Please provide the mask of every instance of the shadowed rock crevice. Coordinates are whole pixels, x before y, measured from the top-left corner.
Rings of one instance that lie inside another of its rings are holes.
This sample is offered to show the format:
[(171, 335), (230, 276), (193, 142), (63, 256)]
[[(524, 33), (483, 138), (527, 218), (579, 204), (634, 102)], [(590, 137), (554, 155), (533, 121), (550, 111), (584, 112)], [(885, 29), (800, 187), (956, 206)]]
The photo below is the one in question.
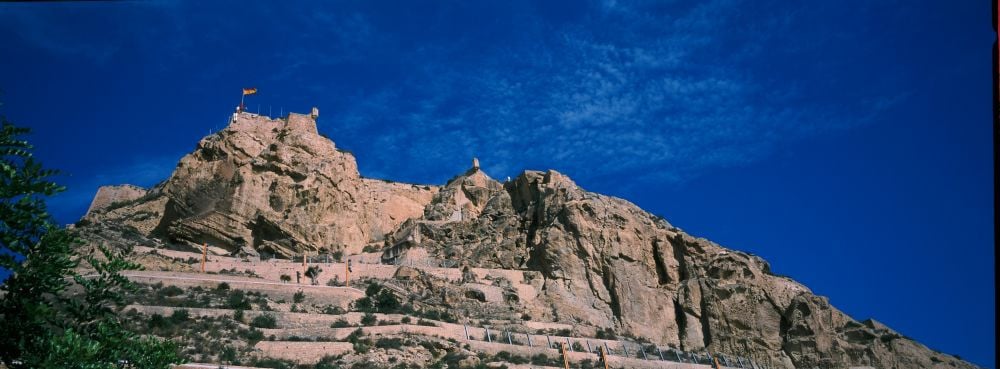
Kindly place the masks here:
[(708, 297), (704, 296), (706, 289), (706, 285), (703, 282), (699, 285), (703, 295), (699, 302), (701, 312), (700, 317), (702, 330), (703, 346), (710, 349), (712, 342), (712, 334), (711, 323), (709, 317), (711, 314), (710, 306), (708, 304)]
[(156, 223), (155, 227), (152, 230), (149, 235), (153, 237), (164, 239), (168, 239), (169, 235), (168, 228), (176, 221), (182, 217), (182, 213), (178, 210), (174, 200), (168, 199), (164, 205), (162, 215)]
[(652, 243), (653, 253), (653, 258), (654, 260), (656, 273), (658, 278), (658, 283), (663, 286), (672, 282), (667, 271), (667, 267), (663, 259), (663, 254), (660, 248), (658, 241), (654, 240)]
[(686, 335), (688, 329), (686, 319), (686, 315), (684, 310), (680, 303), (676, 300), (673, 300), (674, 306), (675, 319), (677, 323), (678, 329), (678, 334), (677, 339), (679, 343), (679, 348), (682, 350), (687, 350), (685, 347), (684, 338)]
[(610, 300), (610, 307), (614, 316), (618, 322), (622, 322), (622, 310), (614, 279), (613, 275), (606, 263), (602, 271), (602, 279), (604, 283), (604, 288), (608, 291)]
[(684, 257), (686, 244), (682, 237), (678, 234), (670, 240), (674, 257), (678, 264), (679, 281), (685, 281), (689, 278), (688, 271), (687, 262)]
[(294, 246), (294, 241), (287, 232), (283, 231), (280, 226), (263, 217), (258, 217), (254, 223), (251, 234), (254, 248), (266, 250), (273, 252), (277, 251), (273, 245), (280, 245), (287, 248)]

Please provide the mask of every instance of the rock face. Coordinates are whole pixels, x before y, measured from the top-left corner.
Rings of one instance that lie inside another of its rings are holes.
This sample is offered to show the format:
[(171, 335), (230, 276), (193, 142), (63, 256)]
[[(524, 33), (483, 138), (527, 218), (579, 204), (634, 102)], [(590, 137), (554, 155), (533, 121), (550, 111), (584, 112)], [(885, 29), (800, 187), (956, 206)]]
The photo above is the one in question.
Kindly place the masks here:
[(459, 265), (512, 269), (526, 269), (540, 272), (544, 280), (540, 295), (533, 305), (525, 307), (532, 317), (615, 331), (691, 351), (730, 352), (748, 357), (759, 363), (782, 368), (845, 368), (849, 366), (869, 366), (877, 368), (975, 368), (969, 363), (933, 351), (873, 321), (858, 322), (830, 305), (828, 301), (791, 279), (772, 274), (768, 263), (756, 256), (724, 248), (712, 242), (689, 235), (624, 200), (583, 191), (567, 177), (555, 171), (541, 172), (529, 171), (502, 185), (475, 168), (449, 182), (427, 206), (423, 218), (408, 221), (389, 239), (394, 246), (383, 251), (398, 259), (414, 251), (437, 258), (456, 260)]
[[(205, 242), (218, 252), (256, 254), (260, 252), (292, 257), (308, 251), (335, 250), (358, 251), (367, 244), (377, 242), (408, 218), (422, 215), (425, 206), (438, 190), (436, 186), (421, 186), (361, 178), (353, 155), (334, 146), (333, 142), (317, 133), (315, 116), (291, 114), (285, 119), (271, 119), (243, 112), (227, 128), (201, 140), (194, 151), (180, 160), (172, 176), (149, 196), (153, 202), (159, 202), (156, 226), (139, 232), (178, 243), (199, 246)], [(101, 214), (87, 217), (106, 221), (121, 219), (121, 214)], [(124, 211), (149, 205), (144, 202)]]
[[(878, 368), (976, 368), (957, 358), (932, 351), (873, 320), (855, 321), (796, 281), (772, 274), (767, 261), (687, 234), (625, 200), (585, 191), (561, 173), (529, 171), (501, 184), (475, 165), (441, 187), (397, 183), (361, 178), (353, 154), (339, 150), (316, 130), (315, 116), (294, 114), (275, 120), (241, 112), (226, 129), (200, 140), (195, 151), (182, 158), (169, 180), (149, 190), (102, 188), (78, 230), (91, 242), (211, 245), (216, 252), (254, 254), (264, 252), (286, 257), (323, 249), (355, 253), (368, 244), (384, 246), (382, 261), (433, 259), (452, 266), (527, 270), (539, 295), (511, 305), (523, 310), (499, 309), (496, 314), (523, 314), (535, 320), (568, 323), (582, 331), (608, 330), (689, 351), (723, 352), (746, 357), (775, 368), (843, 368), (862, 365)], [(509, 281), (482, 288), (471, 276), (461, 290), (423, 276), (419, 270), (400, 269), (395, 278), (422, 282), (428, 299), (446, 307), (463, 297), (485, 302), (499, 291), (507, 302), (518, 299)]]

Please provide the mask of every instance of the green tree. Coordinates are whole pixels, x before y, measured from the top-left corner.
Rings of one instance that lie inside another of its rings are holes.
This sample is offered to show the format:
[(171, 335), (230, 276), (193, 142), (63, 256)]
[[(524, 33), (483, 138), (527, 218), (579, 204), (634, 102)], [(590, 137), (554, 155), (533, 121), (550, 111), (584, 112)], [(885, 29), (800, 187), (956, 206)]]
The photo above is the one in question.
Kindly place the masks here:
[(269, 314), (261, 314), (252, 319), (250, 326), (257, 328), (264, 328), (273, 329), (277, 327), (276, 320), (274, 316)]
[[(0, 267), (11, 273), (0, 289), (0, 361), (12, 368), (119, 368), (121, 363), (140, 368), (167, 368), (169, 364), (179, 362), (176, 348), (172, 343), (141, 337), (124, 329), (115, 312), (124, 304), (123, 291), (133, 287), (119, 272), (139, 268), (136, 264), (126, 261), (123, 256), (131, 250), (112, 251), (99, 246), (100, 255), (74, 255), (74, 249), (78, 241), (69, 232), (54, 225), (46, 210), (44, 199), (65, 189), (48, 179), (57, 172), (42, 167), (32, 156), (30, 143), (21, 138), (29, 130), (16, 127), (2, 118), (0, 130)], [(93, 273), (84, 277), (75, 271), (81, 260), (86, 261)], [(66, 291), (73, 284), (79, 285), (80, 294), (71, 294)]]
[(377, 317), (374, 314), (370, 313), (365, 313), (360, 321), (361, 324), (366, 326), (375, 325), (377, 321)]
[(320, 274), (323, 270), (317, 266), (309, 266), (305, 272), (305, 276), (311, 279), (311, 283), (312, 285), (316, 285), (318, 284), (317, 279)]
[(230, 309), (243, 310), (251, 310), (251, 302), (245, 297), (245, 293), (241, 290), (235, 290), (230, 293), (227, 297), (226, 307)]
[(392, 291), (377, 283), (372, 283), (365, 289), (366, 296), (360, 299), (356, 300), (355, 305), (359, 310), (366, 312), (372, 312), (391, 313), (399, 311), (401, 304), (399, 300)]
[(296, 303), (300, 303), (304, 301), (305, 295), (303, 291), (299, 290), (293, 294), (293, 302)]

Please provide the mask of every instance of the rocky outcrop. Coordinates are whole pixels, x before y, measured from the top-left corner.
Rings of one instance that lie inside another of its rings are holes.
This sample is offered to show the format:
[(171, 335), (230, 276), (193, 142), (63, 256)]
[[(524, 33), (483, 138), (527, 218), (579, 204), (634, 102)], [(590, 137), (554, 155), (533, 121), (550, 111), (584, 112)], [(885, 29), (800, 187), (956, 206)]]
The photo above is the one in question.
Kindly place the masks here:
[(734, 353), (777, 368), (844, 368), (855, 365), (882, 368), (975, 368), (966, 362), (933, 351), (872, 321), (858, 322), (830, 305), (828, 301), (793, 280), (772, 274), (768, 263), (759, 257), (722, 247), (705, 239), (693, 237), (624, 200), (587, 192), (561, 173), (529, 171), (502, 185), (475, 168), (449, 182), (427, 207), (423, 218), (411, 220), (390, 239), (407, 236), (407, 248), (391, 251), (405, 256), (406, 250), (418, 250), (443, 259), (453, 259), (467, 266), (526, 269), (540, 272), (544, 280), (540, 296), (524, 309), (532, 317), (614, 331), (686, 350)]
[[(172, 175), (149, 200), (121, 209), (123, 214), (157, 202), (156, 226), (139, 230), (146, 236), (161, 238), (173, 243), (197, 246), (208, 244), (218, 252), (256, 254), (262, 252), (282, 256), (295, 256), (307, 251), (338, 250), (357, 252), (368, 243), (379, 242), (406, 219), (422, 215), (425, 206), (438, 191), (437, 186), (424, 186), (361, 178), (353, 154), (336, 148), (333, 142), (317, 133), (315, 116), (290, 113), (286, 119), (272, 119), (244, 112), (239, 114), (228, 127), (201, 140), (194, 151), (181, 159)], [(100, 221), (117, 221), (125, 219), (106, 213)]]
[(452, 260), (476, 260), (479, 265), (509, 269), (516, 269), (525, 267), (526, 258), (517, 251), (523, 248), (524, 238), (520, 233), (518, 220), (509, 197), (501, 184), (488, 176), (475, 166), (465, 173), (450, 180), (425, 208), (423, 217), (406, 222), (388, 238), (390, 247), (384, 251), (383, 260), (390, 261), (406, 255), (408, 260), (421, 260), (410, 255), (433, 256), (437, 259)]
[[(415, 303), (441, 308), (476, 319), (520, 319), (563, 323), (581, 332), (609, 331), (690, 351), (722, 352), (742, 356), (775, 368), (843, 368), (862, 365), (878, 368), (975, 368), (969, 363), (931, 350), (872, 320), (858, 321), (835, 309), (827, 300), (789, 278), (772, 274), (767, 261), (690, 235), (625, 200), (585, 191), (565, 175), (554, 171), (529, 171), (503, 183), (493, 180), (474, 163), (472, 168), (440, 187), (397, 183), (360, 177), (353, 154), (336, 148), (333, 142), (316, 132), (316, 114), (274, 119), (241, 112), (227, 128), (201, 140), (194, 151), (183, 158), (169, 179), (151, 189), (102, 189), (77, 230), (90, 243), (208, 246), (217, 253), (268, 253), (287, 257), (320, 250), (357, 252), (367, 245), (383, 247), (383, 262), (409, 261), (412, 266), (436, 261), (463, 269), (462, 284), (432, 278), (415, 269), (400, 269), (395, 278)], [(469, 267), (524, 270), (525, 281), (477, 281)], [(532, 298), (518, 297), (518, 284), (531, 283)]]

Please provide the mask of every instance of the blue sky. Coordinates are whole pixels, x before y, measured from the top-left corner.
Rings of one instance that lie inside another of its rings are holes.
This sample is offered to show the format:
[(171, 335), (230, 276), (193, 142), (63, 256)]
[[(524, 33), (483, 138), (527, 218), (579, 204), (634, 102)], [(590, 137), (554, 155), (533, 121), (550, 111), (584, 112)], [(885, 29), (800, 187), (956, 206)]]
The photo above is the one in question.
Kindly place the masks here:
[(441, 183), (468, 167), (474, 155), (495, 179), (516, 175), (523, 169), (557, 169), (587, 189), (626, 198), (693, 234), (767, 258), (776, 272), (799, 280), (857, 319), (874, 317), (929, 346), (995, 368), (995, 315), (990, 50), (994, 38), (986, 2), (843, 1), (811, 2), (718, 0), (635, 2), (300, 2), (285, 8), (277, 3), (183, 2), (0, 4), (0, 115), (32, 129), (39, 159), (65, 173), (59, 178), (70, 190), (49, 202), (54, 216), (63, 224), (80, 218), (98, 185), (128, 183), (148, 186), (167, 178), (176, 163), (203, 135), (222, 128), (245, 86), (260, 88), (247, 102), (250, 109), (272, 114), (320, 107), (319, 130), (356, 155), (364, 176), (420, 183)]

